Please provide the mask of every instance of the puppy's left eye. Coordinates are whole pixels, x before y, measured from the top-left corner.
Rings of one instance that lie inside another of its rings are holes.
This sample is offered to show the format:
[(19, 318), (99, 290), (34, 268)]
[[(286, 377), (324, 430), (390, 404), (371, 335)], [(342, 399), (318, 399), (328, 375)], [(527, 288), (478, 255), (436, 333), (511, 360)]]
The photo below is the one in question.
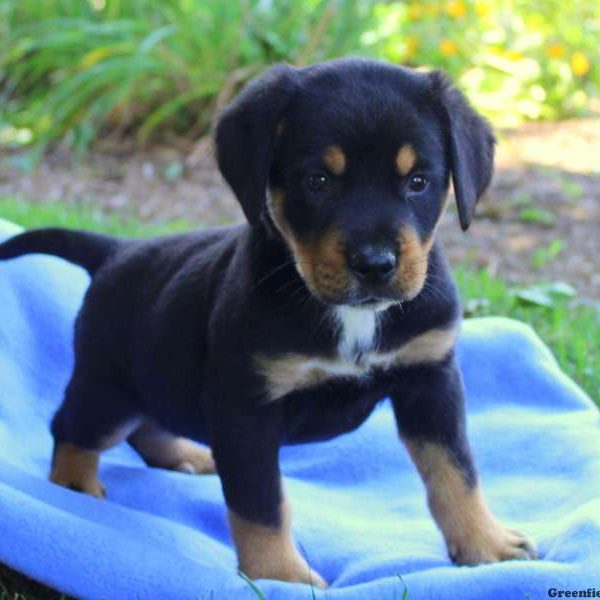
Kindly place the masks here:
[(311, 191), (320, 192), (325, 191), (329, 187), (330, 183), (330, 178), (325, 174), (312, 174), (307, 176), (306, 182), (308, 187)]
[(427, 187), (429, 183), (427, 177), (421, 174), (415, 174), (410, 177), (408, 184), (410, 191), (417, 193), (424, 191)]

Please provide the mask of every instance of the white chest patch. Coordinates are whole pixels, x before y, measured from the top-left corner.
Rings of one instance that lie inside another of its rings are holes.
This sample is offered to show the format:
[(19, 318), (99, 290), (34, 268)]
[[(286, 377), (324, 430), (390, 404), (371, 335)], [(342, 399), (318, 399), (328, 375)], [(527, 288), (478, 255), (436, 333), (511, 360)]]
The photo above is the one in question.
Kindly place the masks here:
[(354, 307), (343, 306), (336, 309), (335, 317), (339, 323), (340, 329), (338, 347), (338, 351), (341, 359), (345, 361), (354, 362), (363, 354), (376, 349), (377, 344), (378, 316), (376, 312), (372, 310), (354, 308)]

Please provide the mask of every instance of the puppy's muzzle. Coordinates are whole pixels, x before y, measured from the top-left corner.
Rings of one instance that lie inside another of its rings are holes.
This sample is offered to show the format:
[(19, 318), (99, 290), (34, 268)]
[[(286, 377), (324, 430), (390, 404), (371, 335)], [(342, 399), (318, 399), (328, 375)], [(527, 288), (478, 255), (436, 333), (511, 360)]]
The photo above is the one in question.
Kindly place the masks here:
[(348, 259), (348, 264), (349, 268), (358, 281), (367, 285), (374, 286), (388, 283), (395, 274), (398, 262), (398, 257), (396, 252), (390, 248), (385, 246), (378, 246), (369, 244), (363, 246), (351, 253)]

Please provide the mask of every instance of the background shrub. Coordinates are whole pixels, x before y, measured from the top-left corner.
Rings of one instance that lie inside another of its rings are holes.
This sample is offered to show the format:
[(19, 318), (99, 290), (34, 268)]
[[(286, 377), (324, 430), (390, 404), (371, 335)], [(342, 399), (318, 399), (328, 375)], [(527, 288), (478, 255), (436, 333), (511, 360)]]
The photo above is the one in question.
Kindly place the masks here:
[(203, 0), (0, 0), (1, 39), (0, 60), (2, 119), (16, 141), (46, 141), (65, 137), (74, 146), (85, 146), (101, 132), (135, 133), (142, 142), (158, 128), (193, 136), (205, 132), (215, 108), (229, 99), (240, 85), (270, 64), (279, 61), (303, 64), (360, 50), (360, 33), (368, 20), (368, 4), (342, 0), (334, 3), (325, 3), (312, 0), (277, 0), (273, 2)]
[(141, 143), (156, 135), (182, 135), (197, 137), (206, 132), (215, 110), (228, 100), (244, 82), (274, 62), (285, 61), (300, 65), (347, 54), (365, 54), (405, 64), (443, 68), (449, 71), (478, 107), (500, 125), (513, 125), (521, 119), (553, 119), (586, 112), (600, 86), (599, 67), (600, 3), (574, 0), (566, 4), (557, 0), (530, 2), (515, 0), (471, 0), (387, 2), (361, 0), (0, 0), (0, 145), (44, 144), (58, 139), (75, 148), (84, 148), (101, 135), (134, 135)]
[(600, 3), (577, 0), (566, 2), (558, 0), (458, 0), (424, 2), (412, 0), (405, 3), (378, 4), (374, 9), (378, 19), (378, 27), (366, 36), (366, 41), (378, 46), (378, 53), (391, 61), (419, 65), (429, 65), (447, 70), (472, 99), (476, 105), (499, 125), (512, 126), (524, 119), (553, 119), (582, 114), (590, 109), (590, 100), (600, 91), (600, 72), (597, 66), (600, 55), (598, 44), (600, 37)]

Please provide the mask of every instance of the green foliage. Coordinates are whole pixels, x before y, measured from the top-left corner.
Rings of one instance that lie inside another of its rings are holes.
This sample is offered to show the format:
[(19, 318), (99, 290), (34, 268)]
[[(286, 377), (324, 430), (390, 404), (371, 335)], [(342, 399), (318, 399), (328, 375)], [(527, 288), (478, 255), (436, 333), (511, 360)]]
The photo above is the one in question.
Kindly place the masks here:
[(410, 0), (405, 3), (382, 3), (377, 6), (379, 26), (368, 34), (367, 42), (381, 45), (383, 55), (392, 61), (441, 68), (447, 70), (473, 100), (474, 104), (499, 125), (513, 126), (523, 119), (553, 119), (582, 113), (588, 105), (589, 98), (600, 91), (600, 73), (598, 66), (600, 51), (597, 41), (600, 34), (600, 3), (576, 0), (566, 3), (559, 0)]
[(541, 269), (550, 263), (564, 250), (565, 242), (562, 238), (555, 239), (546, 246), (536, 249), (531, 259), (531, 266), (535, 269)]
[(305, 64), (358, 50), (360, 33), (368, 20), (364, 3), (348, 0), (329, 2), (288, 0), (233, 2), (210, 0), (0, 0), (0, 104), (4, 106), (0, 124), (0, 143), (44, 142), (65, 137), (74, 147), (85, 147), (102, 131), (125, 133), (133, 131), (142, 142), (162, 125), (171, 132), (199, 135), (207, 130), (213, 113), (234, 94), (243, 83), (270, 64), (280, 61)]
[(530, 305), (547, 308), (552, 308), (563, 299), (575, 297), (576, 293), (574, 288), (565, 282), (554, 282), (546, 284), (541, 284), (522, 289), (512, 291), (518, 303), (526, 305)]
[(531, 207), (525, 208), (519, 211), (519, 219), (524, 222), (536, 223), (545, 227), (553, 227), (556, 223), (556, 216), (551, 211), (536, 207)]
[(600, 304), (592, 304), (576, 297), (575, 290), (561, 281), (524, 288), (512, 288), (505, 282), (491, 275), (485, 270), (475, 270), (458, 268), (455, 274), (465, 305), (470, 311), (470, 316), (505, 315), (521, 320), (531, 325), (552, 350), (562, 368), (582, 386), (600, 407), (600, 375), (595, 367), (600, 361)]
[(0, 145), (24, 145), (62, 139), (74, 148), (85, 148), (100, 135), (134, 133), (142, 142), (158, 131), (196, 136), (206, 132), (213, 115), (247, 80), (277, 60), (300, 65), (351, 53), (371, 54), (398, 63), (427, 66), (446, 69), (482, 111), (501, 125), (511, 125), (522, 119), (557, 118), (582, 112), (600, 88), (599, 58), (600, 3), (581, 0), (564, 3), (557, 0), (409, 0), (403, 3), (371, 0), (97, 0), (0, 0)]

